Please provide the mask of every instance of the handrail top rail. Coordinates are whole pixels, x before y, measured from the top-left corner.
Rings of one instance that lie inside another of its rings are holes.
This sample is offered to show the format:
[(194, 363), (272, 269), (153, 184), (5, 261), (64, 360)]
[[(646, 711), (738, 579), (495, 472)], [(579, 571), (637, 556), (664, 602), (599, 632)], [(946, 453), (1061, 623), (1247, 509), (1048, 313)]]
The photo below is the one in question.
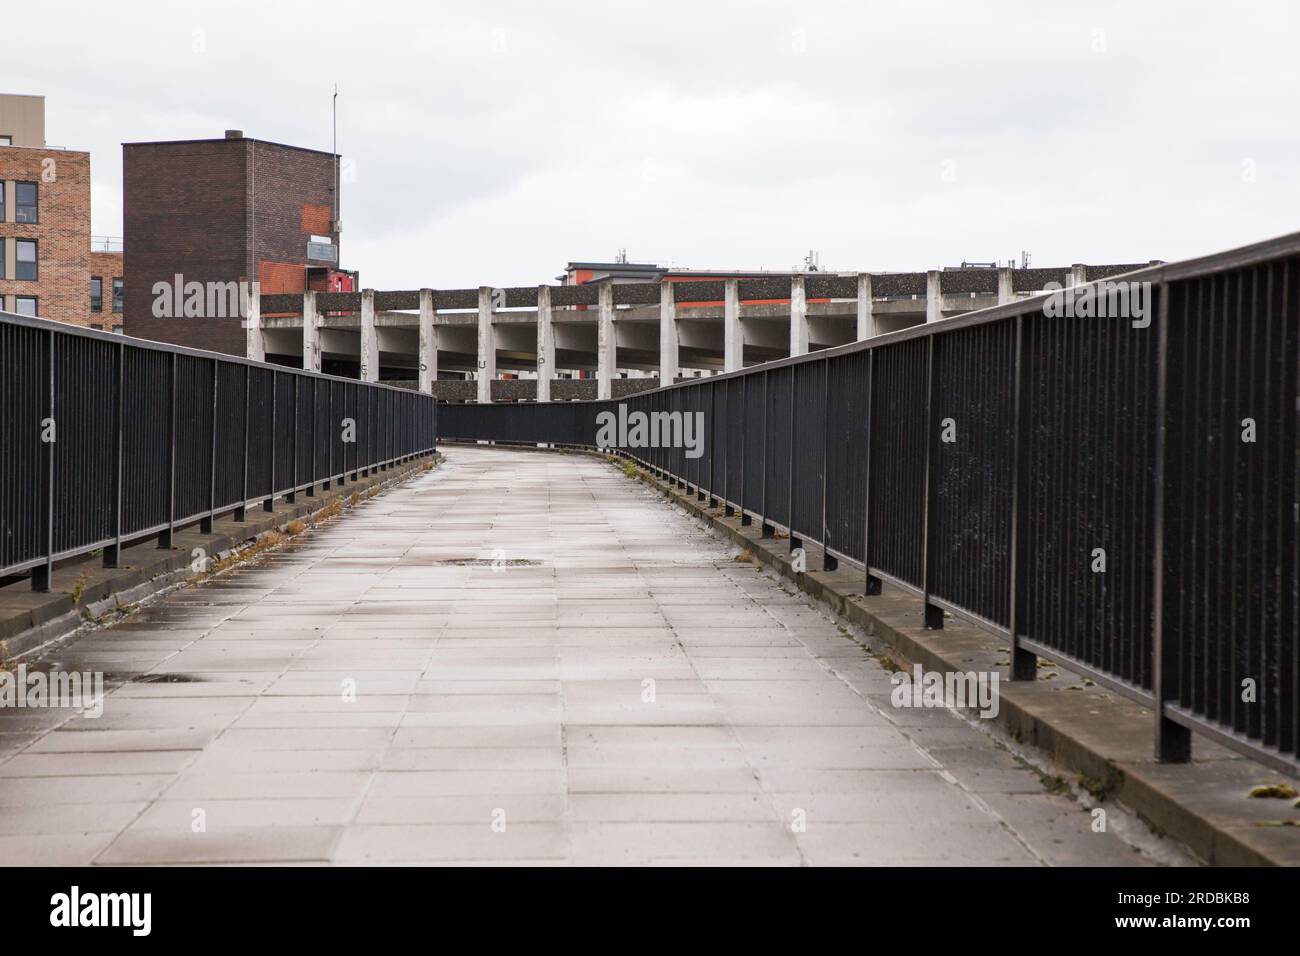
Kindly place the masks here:
[(356, 379), (266, 362), (261, 362), (232, 354), (177, 345), (79, 326), (54, 320), (25, 316), (0, 310), (0, 323), (26, 327), (86, 338), (192, 357), (225, 361), (285, 373), (291, 373), (313, 378), (370, 386), (404, 394), (425, 394), (412, 389), (405, 389), (377, 382), (366, 382)]

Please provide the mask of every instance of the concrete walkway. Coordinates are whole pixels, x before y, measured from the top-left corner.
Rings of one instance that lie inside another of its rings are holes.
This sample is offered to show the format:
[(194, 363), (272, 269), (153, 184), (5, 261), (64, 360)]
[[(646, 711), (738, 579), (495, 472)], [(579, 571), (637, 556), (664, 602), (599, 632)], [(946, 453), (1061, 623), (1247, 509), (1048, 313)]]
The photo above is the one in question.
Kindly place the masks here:
[(888, 673), (825, 614), (734, 553), (645, 486), (588, 456), (453, 446), (443, 467), (371, 501), (260, 563), (163, 597), (120, 626), (96, 632), (47, 661), (65, 669), (105, 671), (117, 685), (98, 720), (66, 710), (0, 712), (0, 864), (232, 862), (440, 863), (444, 862), (844, 864), (1139, 864), (1145, 860), (1111, 833), (1093, 833), (1091, 816), (979, 732), (944, 710), (894, 709)]

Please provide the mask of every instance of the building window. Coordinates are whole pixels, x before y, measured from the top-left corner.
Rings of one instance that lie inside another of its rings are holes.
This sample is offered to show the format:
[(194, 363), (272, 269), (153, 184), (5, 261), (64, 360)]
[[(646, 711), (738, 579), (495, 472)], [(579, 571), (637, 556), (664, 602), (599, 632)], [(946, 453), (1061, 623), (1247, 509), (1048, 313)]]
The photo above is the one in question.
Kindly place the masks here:
[(89, 327), (90, 329), (99, 331), (103, 331), (103, 323), (91, 323)]
[(114, 278), (112, 281), (112, 311), (120, 314), (123, 310), (123, 282), (122, 278)]
[(0, 146), (12, 146), (12, 135), (0, 135)]
[(115, 324), (111, 326), (112, 333), (117, 334), (122, 334), (123, 328), (121, 324)]
[(91, 277), (91, 310), (94, 312), (102, 312), (102, 277)]
[(15, 299), (15, 311), (18, 315), (32, 317), (37, 317), (38, 313), (38, 298), (30, 296), (17, 296)]
[[(6, 254), (5, 239), (0, 236), (0, 279), (7, 279), (6, 270)], [(2, 310), (3, 296), (0, 296), (0, 310)], [(0, 183), (0, 192), (3, 192), (2, 183)]]
[(6, 191), (4, 182), (0, 179), (0, 222), (4, 222), (7, 218), (6, 213)]
[(15, 279), (20, 280), (38, 280), (38, 245), (36, 240), (24, 239), (16, 239), (15, 243), (16, 247), (16, 270)]
[(38, 187), (36, 183), (26, 182), (19, 182), (15, 184), (16, 203), (16, 213), (15, 222), (34, 224), (39, 223), (38, 210)]

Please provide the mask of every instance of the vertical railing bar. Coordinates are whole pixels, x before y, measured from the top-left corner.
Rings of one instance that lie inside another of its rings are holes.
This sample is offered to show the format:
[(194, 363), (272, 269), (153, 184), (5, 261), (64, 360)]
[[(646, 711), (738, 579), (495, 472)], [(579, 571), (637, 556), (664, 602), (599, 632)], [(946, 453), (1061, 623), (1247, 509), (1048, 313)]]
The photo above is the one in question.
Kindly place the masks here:
[(1025, 557), (1021, 518), (1021, 509), (1028, 478), (1023, 402), (1024, 398), (1024, 330), (1025, 316), (1023, 312), (1015, 316), (1012, 400), (1012, 463), (1013, 475), (1010, 510), (1009, 593), (1008, 617), (1012, 651), (1010, 673), (1011, 680), (1031, 681), (1037, 678), (1037, 655), (1021, 648), (1019, 642), (1025, 611), (1023, 604), (1025, 594), (1023, 570), (1025, 566)]
[[(50, 441), (46, 441), (44, 486), (46, 495), (44, 542), (45, 563), (32, 571), (33, 591), (47, 592), (51, 589), (53, 568), (55, 502), (54, 497), (58, 424), (56, 414), (56, 340), (54, 329), (50, 329), (47, 337), (49, 353), (48, 357), (46, 399), (47, 416), (53, 428)], [(43, 424), (40, 431), (44, 439), (45, 428)]]
[(114, 400), (115, 464), (113, 479), (114, 523), (114, 543), (103, 550), (103, 565), (106, 569), (120, 567), (122, 536), (122, 512), (124, 456), (124, 388), (125, 342), (119, 342), (115, 351), (116, 368), (115, 396)]
[(169, 430), (168, 447), (168, 481), (167, 528), (160, 536), (159, 548), (172, 549), (174, 536), (176, 476), (176, 441), (177, 435), (176, 392), (178, 355), (173, 351), (170, 356), (169, 370), (168, 409)]
[(268, 454), (270, 469), (268, 495), (263, 502), (263, 511), (268, 512), (273, 512), (276, 487), (276, 473), (275, 462), (277, 418), (277, 372), (272, 368), (270, 395), (271, 421), (269, 433), (270, 439)]
[(944, 611), (930, 602), (934, 590), (934, 567), (937, 551), (934, 540), (937, 533), (937, 481), (934, 473), (936, 464), (938, 436), (934, 427), (936, 380), (935, 370), (937, 343), (937, 335), (931, 335), (928, 339), (926, 370), (926, 399), (924, 435), (925, 449), (924, 498), (922, 548), (922, 582), (925, 627), (929, 629), (942, 629), (944, 625)]
[(830, 554), (831, 536), (827, 521), (827, 509), (829, 466), (830, 432), (830, 374), (831, 368), (829, 358), (821, 361), (823, 381), (822, 408), (823, 425), (822, 460), (821, 532), (823, 555), (823, 570), (828, 572), (838, 570), (838, 560)]
[(217, 424), (218, 404), (218, 383), (220, 368), (220, 360), (213, 358), (212, 364), (211, 410), (210, 427), (210, 452), (208, 492), (208, 514), (200, 523), (200, 533), (212, 534), (215, 513), (216, 497)]
[(796, 424), (795, 413), (797, 388), (796, 383), (799, 365), (790, 365), (789, 419), (788, 470), (789, 477), (788, 488), (788, 508), (787, 519), (789, 530), (789, 550), (791, 554), (802, 546), (802, 542), (797, 536), (795, 530), (795, 487), (796, 469), (795, 465), (796, 449)]
[(768, 408), (770, 397), (770, 371), (765, 369), (762, 373), (763, 390), (762, 399), (762, 427), (761, 470), (762, 474), (760, 534), (764, 538), (771, 538), (775, 530), (770, 521), (770, 511), (767, 476), (769, 468), (769, 436)]
[(1168, 349), (1170, 302), (1168, 282), (1162, 282), (1159, 287), (1156, 371), (1155, 459), (1153, 472), (1154, 490), (1154, 540), (1152, 585), (1153, 681), (1155, 720), (1155, 749), (1157, 759), (1163, 762), (1188, 762), (1191, 758), (1191, 732), (1165, 716), (1165, 702), (1171, 699), (1168, 686), (1176, 682), (1176, 657), (1168, 651), (1164, 626), (1164, 523), (1165, 481), (1167, 469), (1166, 444), (1168, 401)]
[(243, 426), (241, 462), (241, 496), (240, 505), (235, 514), (235, 521), (246, 521), (247, 513), (248, 487), (249, 441), (249, 429), (250, 417), (249, 412), (250, 394), (251, 366), (245, 364), (243, 382)]
[(875, 410), (876, 358), (879, 348), (871, 348), (867, 354), (867, 386), (865, 415), (866, 423), (866, 438), (863, 497), (863, 562), (865, 570), (864, 595), (874, 596), (882, 594), (883, 581), (871, 573), (871, 549), (872, 533), (871, 514), (873, 490), (872, 485), (872, 472), (874, 464), (873, 449), (876, 431), (873, 415)]
[(290, 441), (291, 466), (290, 471), (290, 488), (285, 500), (291, 504), (296, 503), (297, 491), (299, 482), (298, 451), (297, 453), (299, 424), (299, 386), (301, 375), (295, 372), (292, 376), (293, 386), (291, 396), (293, 414)]

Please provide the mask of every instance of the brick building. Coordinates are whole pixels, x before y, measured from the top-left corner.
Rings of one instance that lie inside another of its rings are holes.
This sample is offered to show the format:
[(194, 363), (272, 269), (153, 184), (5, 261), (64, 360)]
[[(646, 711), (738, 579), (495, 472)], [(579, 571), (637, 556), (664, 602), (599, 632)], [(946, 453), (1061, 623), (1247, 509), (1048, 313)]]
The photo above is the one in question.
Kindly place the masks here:
[(81, 325), (120, 326), (120, 308), (114, 317), (111, 296), (100, 314), (93, 311), (92, 271), (101, 276), (111, 294), (112, 282), (122, 283), (121, 254), (91, 252), (91, 178), (89, 153), (46, 147), (44, 97), (0, 95), (0, 309)]
[(247, 344), (241, 317), (223, 309), (184, 309), (165, 289), (259, 282), (262, 294), (303, 291), (332, 274), (338, 264), (338, 232), (334, 217), (337, 166), (334, 154), (247, 138), (239, 131), (228, 131), (222, 139), (123, 144), (123, 181), (126, 287), (125, 332), (134, 336), (243, 355)]

